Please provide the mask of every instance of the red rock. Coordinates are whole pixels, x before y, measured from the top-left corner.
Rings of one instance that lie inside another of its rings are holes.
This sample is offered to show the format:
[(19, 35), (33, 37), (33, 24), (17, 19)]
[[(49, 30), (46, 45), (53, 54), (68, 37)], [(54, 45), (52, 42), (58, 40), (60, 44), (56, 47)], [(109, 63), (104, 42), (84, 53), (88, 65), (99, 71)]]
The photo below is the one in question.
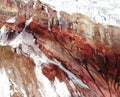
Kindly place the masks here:
[[(70, 83), (69, 83), (71, 79), (67, 73), (56, 64), (50, 63), (43, 65), (42, 70), (43, 74), (52, 82), (54, 82), (56, 76), (58, 78), (60, 82), (65, 82), (66, 85), (68, 89), (71, 94), (71, 96), (75, 97), (74, 95), (74, 91), (77, 91), (81, 93), (86, 97), (119, 97), (120, 93), (120, 89), (119, 85), (120, 79), (120, 65), (120, 58), (119, 53), (120, 55), (120, 48), (119, 50), (120, 44), (116, 41), (118, 40), (119, 41), (118, 37), (114, 37), (115, 35), (119, 35), (118, 31), (119, 33), (120, 28), (109, 26), (106, 29), (103, 25), (94, 23), (87, 19), (88, 18), (83, 18), (88, 22), (87, 26), (83, 25), (79, 27), (82, 28), (78, 34), (74, 28), (70, 27), (75, 23), (71, 23), (69, 15), (63, 12), (61, 16), (65, 19), (67, 18), (67, 24), (63, 27), (60, 28), (59, 22), (57, 19), (56, 12), (52, 9), (50, 7), (49, 12), (53, 21), (49, 23), (51, 23), (50, 28), (52, 29), (48, 29), (48, 25), (47, 23), (49, 22), (47, 12), (46, 14), (45, 10), (40, 2), (37, 4), (41, 6), (38, 6), (32, 10), (32, 5), (33, 7), (32, 1), (25, 5), (21, 3), (21, 9), (18, 7), (14, 7), (20, 12), (15, 12), (15, 16), (17, 16), (17, 19), (15, 23), (11, 24), (7, 23), (4, 20), (0, 21), (0, 25), (1, 27), (4, 23), (9, 28), (8, 35), (8, 40), (15, 39), (14, 34), (17, 32), (22, 33), (20, 32), (24, 30), (26, 20), (33, 16), (33, 21), (26, 27), (25, 31), (33, 35), (35, 39), (36, 39), (35, 44), (39, 45), (39, 49), (50, 59), (54, 61), (54, 59), (58, 60), (64, 68), (65, 69), (72, 73), (78, 79), (82, 80), (84, 84), (88, 86), (90, 88), (86, 88), (78, 85), (78, 83), (73, 83), (75, 87), (74, 90)], [(35, 97), (39, 97), (40, 95), (36, 87), (38, 87), (35, 82), (36, 82), (36, 78), (33, 76), (35, 75), (33, 71), (34, 71), (35, 66), (33, 62), (31, 60), (28, 55), (25, 58), (24, 54), (18, 57), (17, 62), (22, 61), (23, 61), (22, 66), (24, 65), (28, 72), (30, 73), (28, 77), (27, 77), (24, 73), (22, 77), (24, 81), (22, 81), (26, 84), (29, 84), (29, 81), (35, 85), (33, 92), (35, 96)], [(100, 34), (100, 28), (102, 28), (104, 33), (109, 33), (110, 28), (112, 31), (113, 37), (110, 35), (111, 39), (112, 45), (110, 45), (107, 38), (105, 37), (102, 41), (102, 37)], [(93, 31), (94, 35), (93, 39), (88, 38), (86, 34), (89, 23), (90, 23), (90, 26), (93, 26)], [(24, 68), (19, 67), (19, 71), (20, 73), (24, 72)], [(14, 64), (14, 58), (16, 58), (17, 54), (9, 59), (12, 59)], [(79, 16), (80, 15), (73, 15), (74, 19)], [(14, 33), (11, 33), (11, 30), (14, 30)], [(8, 16), (4, 18), (8, 18), (12, 16)], [(26, 89), (26, 92), (28, 87), (25, 85)], [(6, 7), (11, 6), (6, 4)], [(8, 55), (8, 52), (4, 53)], [(35, 91), (35, 90), (37, 90), (37, 95)], [(9, 62), (7, 63), (7, 67)], [(30, 91), (29, 93), (26, 95), (29, 95)], [(99, 36), (99, 39), (95, 39), (98, 38)], [(36, 14), (35, 16), (33, 15)], [(15, 81), (17, 80), (16, 78)]]

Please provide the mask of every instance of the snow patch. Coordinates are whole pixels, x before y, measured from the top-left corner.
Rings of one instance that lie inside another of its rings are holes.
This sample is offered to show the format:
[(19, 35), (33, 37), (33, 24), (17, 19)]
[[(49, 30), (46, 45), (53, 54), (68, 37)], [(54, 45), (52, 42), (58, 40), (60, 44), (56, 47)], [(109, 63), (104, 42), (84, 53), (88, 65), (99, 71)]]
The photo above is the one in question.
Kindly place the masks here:
[(85, 15), (89, 17), (93, 20), (99, 23), (101, 23), (107, 25), (112, 25), (120, 27), (120, 11), (119, 13), (120, 7), (120, 0), (68, 0), (70, 1), (66, 0), (39, 0), (42, 1), (44, 3), (48, 4), (58, 12), (58, 17), (60, 17), (59, 13), (60, 11), (64, 11), (70, 14), (76, 13), (80, 13)]
[(64, 82), (60, 82), (56, 77), (53, 85), (52, 83), (51, 83), (48, 78), (44, 76), (41, 70), (41, 67), (37, 67), (36, 65), (35, 72), (38, 82), (39, 90), (42, 95), (42, 97), (70, 97), (70, 94), (68, 89), (67, 88), (66, 84)]
[(10, 81), (11, 85), (14, 87), (11, 91), (10, 89), (10, 93), (11, 97), (14, 93), (18, 93), (18, 87), (10, 78)]
[(27, 97), (27, 95), (23, 88), (20, 88), (22, 93), (23, 97)]
[(5, 46), (7, 42), (7, 36), (8, 38), (7, 34), (7, 30), (6, 26), (3, 26), (0, 30), (0, 45)]
[(39, 90), (42, 95), (42, 97), (57, 97), (57, 93), (56, 95), (55, 91), (52, 86), (51, 83), (48, 78), (47, 78), (42, 74), (41, 67), (37, 67), (36, 65), (35, 72), (38, 82)]
[(16, 21), (16, 17), (14, 17), (6, 21), (8, 23), (14, 23)]
[(0, 68), (0, 97), (10, 97), (10, 84), (9, 79), (4, 68)]
[(71, 97), (71, 95), (68, 90), (66, 84), (64, 82), (60, 82), (58, 79), (58, 78), (55, 77), (54, 84), (55, 89), (57, 93), (59, 96), (60, 97)]
[[(33, 20), (31, 16), (31, 18), (25, 22), (25, 27), (29, 25)], [(24, 29), (25, 29), (25, 28), (24, 27)]]
[(20, 0), (23, 1), (25, 3), (27, 3), (31, 0)]
[(34, 0), (34, 3), (33, 8), (35, 8), (37, 3), (37, 0)]

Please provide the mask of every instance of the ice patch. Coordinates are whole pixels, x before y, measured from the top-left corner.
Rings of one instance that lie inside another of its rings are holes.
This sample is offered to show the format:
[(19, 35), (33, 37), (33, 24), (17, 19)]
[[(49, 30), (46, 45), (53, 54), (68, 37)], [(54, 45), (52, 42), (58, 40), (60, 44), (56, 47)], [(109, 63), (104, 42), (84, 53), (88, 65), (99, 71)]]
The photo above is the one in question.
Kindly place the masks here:
[(31, 0), (20, 0), (23, 1), (25, 3), (27, 3)]

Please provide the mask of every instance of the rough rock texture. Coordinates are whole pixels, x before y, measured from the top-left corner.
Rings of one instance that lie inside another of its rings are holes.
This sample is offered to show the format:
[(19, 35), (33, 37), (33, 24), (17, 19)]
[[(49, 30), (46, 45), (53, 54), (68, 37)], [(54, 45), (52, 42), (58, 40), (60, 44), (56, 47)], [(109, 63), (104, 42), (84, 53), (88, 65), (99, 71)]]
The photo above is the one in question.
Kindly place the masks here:
[[(0, 48), (0, 52), (2, 52), (0, 56), (0, 60), (1, 72), (5, 71), (11, 85), (8, 86), (13, 93), (10, 97), (23, 97), (27, 94), (27, 97), (49, 97), (65, 97), (119, 97), (120, 93), (120, 89), (119, 85), (120, 79), (120, 42), (119, 44), (120, 36), (120, 28), (111, 26), (104, 26), (101, 24), (97, 24), (93, 22), (87, 17), (80, 14), (75, 14), (71, 16), (67, 13), (61, 12), (61, 18), (57, 18), (57, 12), (48, 6), (38, 1), (35, 2), (31, 0), (30, 2), (26, 3), (15, 0), (9, 0), (13, 2), (14, 8), (8, 1), (4, 1), (4, 5), (5, 9), (0, 7), (0, 12), (11, 13), (10, 9), (14, 10), (12, 14), (14, 13), (15, 18), (15, 22), (13, 23), (5, 20), (8, 19), (13, 18), (13, 15), (9, 14), (8, 15), (0, 14), (0, 16), (6, 18), (4, 19), (0, 18), (0, 26), (2, 27), (4, 24), (6, 27), (6, 31), (1, 31), (1, 40), (6, 45), (11, 46), (11, 41), (15, 41), (15, 44), (19, 42), (14, 40), (18, 38), (21, 34), (26, 35), (21, 41), (24, 41), (19, 43), (18, 47), (13, 48), (13, 53), (10, 47), (3, 46), (2, 42), (1, 42), (2, 46)], [(54, 87), (50, 89), (51, 94), (48, 93), (49, 89), (44, 91), (45, 85), (41, 80), (46, 79), (50, 81), (50, 85)], [(61, 85), (68, 87), (63, 89), (67, 91), (62, 90), (63, 95), (59, 92), (61, 91), (59, 86), (63, 86)], [(31, 37), (35, 39), (34, 43), (28, 41)], [(13, 88), (17, 88), (18, 93), (14, 92)], [(26, 20), (30, 20), (33, 19), (28, 24)], [(4, 38), (2, 33), (6, 32)], [(56, 86), (57, 82), (62, 83)], [(40, 69), (38, 71), (36, 74), (36, 69)], [(40, 51), (36, 50), (37, 46)], [(36, 63), (35, 59), (40, 61), (37, 62)], [(33, 58), (32, 55), (36, 55)], [(37, 59), (37, 55), (40, 57)], [(41, 76), (38, 76), (40, 72)], [(44, 52), (45, 56), (42, 54)], [(23, 93), (22, 89), (25, 91)], [(2, 3), (3, 1), (0, 1)], [(14, 86), (17, 85), (17, 87)]]

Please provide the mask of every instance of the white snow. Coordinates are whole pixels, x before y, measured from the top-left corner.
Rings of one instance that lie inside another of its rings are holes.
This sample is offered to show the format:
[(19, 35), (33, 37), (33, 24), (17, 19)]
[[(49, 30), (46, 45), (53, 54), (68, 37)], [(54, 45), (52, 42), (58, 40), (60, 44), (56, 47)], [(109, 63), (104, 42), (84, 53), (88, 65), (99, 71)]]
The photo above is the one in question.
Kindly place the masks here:
[(50, 29), (51, 23), (50, 25), (51, 21), (50, 14), (49, 14), (47, 6), (46, 8), (45, 6), (45, 10), (48, 16), (48, 30), (51, 31), (51, 27)]
[(90, 88), (86, 85), (79, 79), (72, 73), (68, 70), (64, 68), (60, 62), (55, 59), (54, 60), (55, 62), (58, 67), (62, 69), (66, 74), (67, 72), (67, 74), (72, 81), (80, 86), (80, 87), (89, 89)]
[[(41, 70), (41, 64), (44, 64), (53, 63), (55, 62), (49, 59), (41, 52), (39, 52), (40, 54), (41, 55), (37, 54), (39, 55), (31, 54), (30, 55), (30, 56), (33, 60), (36, 65), (35, 69), (35, 73), (38, 81), (39, 90), (42, 95), (42, 97), (70, 97), (70, 94), (67, 88), (65, 83), (63, 82), (59, 82), (59, 81), (56, 77), (54, 84), (51, 83), (48, 78), (44, 76)], [(62, 90), (64, 89), (64, 91), (60, 91)]]
[(68, 90), (66, 84), (64, 82), (60, 82), (55, 76), (54, 85), (55, 89), (57, 93), (59, 96), (60, 97), (70, 97), (71, 95)]
[(26, 27), (27, 26), (33, 21), (32, 16), (30, 19), (26, 21), (25, 26)]
[(6, 26), (3, 26), (0, 30), (0, 45), (6, 45), (7, 41), (7, 30)]
[(56, 77), (53, 85), (52, 83), (51, 83), (48, 78), (44, 76), (41, 70), (41, 67), (36, 66), (35, 71), (36, 76), (38, 81), (39, 89), (39, 90), (42, 95), (42, 97), (70, 97), (70, 94), (67, 88), (65, 83), (64, 82), (60, 82)]
[(18, 93), (18, 87), (15, 82), (13, 82), (10, 78), (10, 82), (11, 84), (14, 88), (10, 90), (10, 93), (11, 97), (14, 93)]
[(42, 95), (42, 97), (57, 97), (57, 94), (55, 92), (54, 88), (53, 88), (51, 83), (48, 78), (47, 78), (42, 74), (41, 67), (37, 67), (36, 65), (35, 72), (38, 82), (39, 90)]
[(9, 79), (4, 68), (0, 68), (0, 97), (10, 97), (10, 84)]
[(20, 0), (23, 1), (25, 3), (27, 3), (31, 0)]
[(14, 23), (16, 21), (16, 17), (14, 17), (6, 21), (8, 23)]
[(66, 0), (39, 0), (42, 1), (44, 3), (49, 4), (50, 6), (58, 11), (58, 17), (60, 17), (59, 13), (60, 11), (64, 11), (70, 14), (76, 13), (80, 13), (86, 15), (91, 18), (91, 19), (96, 21), (96, 22), (105, 24), (106, 25), (112, 25), (120, 27), (120, 0), (68, 0), (70, 1)]
[(37, 0), (34, 0), (34, 3), (33, 8), (35, 8), (37, 3)]
[(27, 97), (27, 95), (24, 89), (22, 88), (20, 88), (22, 93), (23, 97)]

